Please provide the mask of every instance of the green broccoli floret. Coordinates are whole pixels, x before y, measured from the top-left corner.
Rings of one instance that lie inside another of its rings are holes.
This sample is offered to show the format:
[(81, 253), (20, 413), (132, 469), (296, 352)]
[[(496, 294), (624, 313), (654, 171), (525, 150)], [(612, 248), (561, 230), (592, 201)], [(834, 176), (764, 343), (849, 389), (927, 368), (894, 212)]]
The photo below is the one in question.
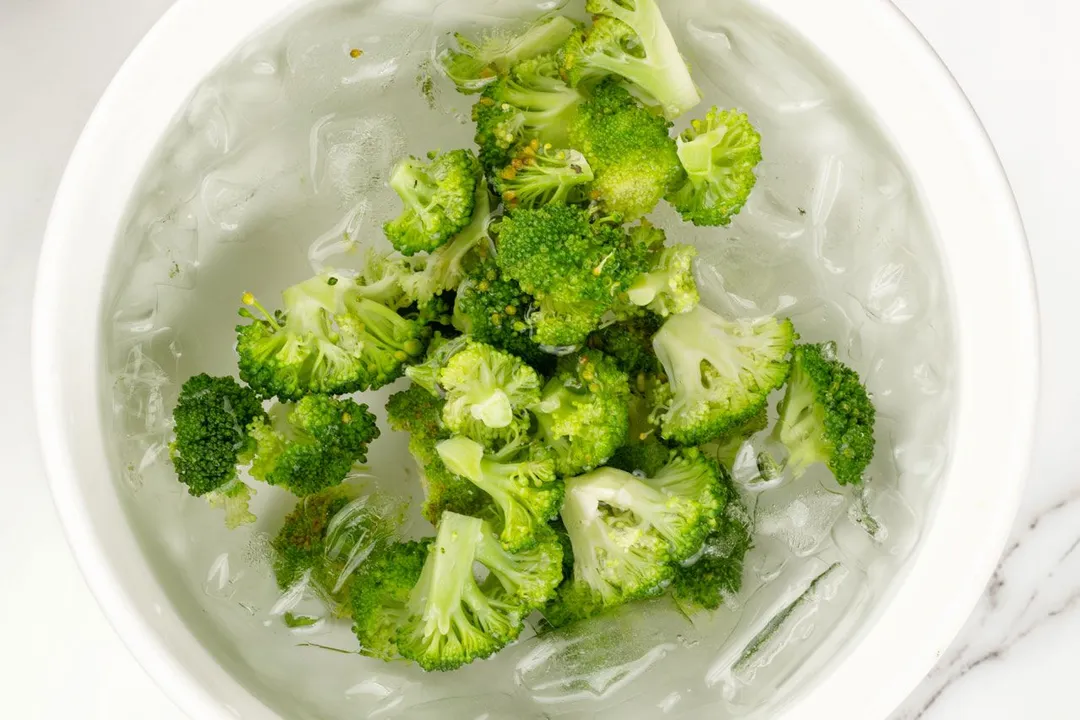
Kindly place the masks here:
[(628, 302), (632, 305), (645, 308), (662, 317), (688, 312), (697, 306), (700, 299), (693, 271), (693, 262), (697, 254), (696, 248), (690, 245), (679, 244), (662, 248), (652, 253), (649, 269), (638, 277), (626, 290)]
[(187, 486), (191, 495), (204, 496), (221, 488), (237, 478), (237, 466), (251, 461), (256, 442), (248, 435), (247, 426), (254, 420), (265, 417), (261, 402), (252, 390), (241, 385), (233, 377), (215, 377), (201, 373), (190, 378), (183, 384), (173, 413), (175, 438), (170, 445), (170, 456), (180, 481)]
[(505, 276), (518, 282), (523, 290), (533, 295), (539, 303), (539, 310), (529, 319), (536, 331), (535, 338), (540, 345), (559, 347), (581, 344), (614, 303), (617, 295), (628, 286), (646, 266), (648, 250), (633, 242), (620, 226), (605, 220), (591, 222), (588, 210), (572, 206), (547, 206), (533, 210), (518, 210), (503, 219), (498, 226), (498, 264)]
[(387, 661), (397, 658), (397, 632), (407, 618), (406, 607), (410, 593), (419, 580), (431, 543), (430, 538), (420, 541), (401, 542), (392, 544), (363, 564), (354, 576), (350, 593), (353, 628), (361, 647), (361, 654)]
[(480, 182), (480, 167), (476, 156), (469, 150), (454, 150), (440, 155), (432, 154), (429, 164), (411, 156), (401, 161), (394, 167), (389, 186), (401, 197), (404, 209), (400, 216), (384, 225), (384, 232), (393, 246), (405, 255), (410, 256), (418, 252), (431, 252), (443, 245), (470, 223), (475, 209), (477, 186)]
[(684, 219), (700, 226), (727, 226), (745, 204), (756, 182), (754, 170), (762, 158), (759, 135), (745, 114), (734, 111), (718, 111), (715, 107), (701, 120), (696, 120), (677, 140), (679, 158), (686, 173), (686, 182), (668, 194), (667, 199), (680, 213)]
[(271, 544), (274, 553), (273, 568), (279, 588), (284, 591), (302, 583), (337, 613), (348, 610), (342, 607), (348, 597), (354, 571), (389, 542), (400, 519), (402, 509), (387, 501), (360, 496), (356, 489), (346, 485), (337, 485), (301, 499), (287, 517)]
[[(413, 660), (426, 670), (452, 670), (478, 659), (486, 658), (516, 638), (522, 629), (524, 617), (552, 593), (561, 576), (561, 551), (553, 533), (546, 533), (545, 541), (523, 553), (506, 553), (485, 522), (480, 519), (447, 512), (440, 519), (438, 533), (425, 561), (419, 580), (409, 596), (406, 607), (407, 617), (397, 634), (397, 647), (402, 656)], [(474, 566), (477, 562), (490, 573), (483, 583), (477, 581)]]
[(651, 487), (669, 495), (694, 499), (701, 505), (704, 522), (710, 532), (718, 528), (721, 513), (727, 503), (727, 493), (721, 482), (721, 468), (714, 460), (696, 448), (684, 448), (670, 453), (669, 457), (664, 465), (645, 477), (643, 481)]
[(728, 469), (732, 468), (740, 449), (744, 443), (754, 435), (768, 428), (768, 408), (763, 406), (760, 411), (742, 425), (714, 441), (704, 445), (703, 449), (716, 458), (717, 462)]
[(648, 215), (669, 192), (683, 183), (684, 173), (679, 161), (676, 143), (669, 135), (670, 123), (641, 106), (626, 89), (611, 80), (599, 85), (590, 99), (581, 105), (569, 130), (570, 146), (580, 150), (589, 163), (595, 176), (592, 186), (592, 196), (606, 212), (616, 214), (628, 222)]
[(474, 339), (518, 356), (543, 373), (548, 370), (554, 357), (544, 352), (533, 339), (528, 319), (535, 306), (535, 299), (523, 290), (517, 282), (503, 276), (494, 259), (489, 259), (475, 268), (459, 288), (454, 309), (454, 327)]
[(268, 313), (249, 292), (243, 295), (243, 302), (259, 311), (263, 317), (257, 317), (245, 307), (240, 314), (253, 322), (237, 327), (240, 376), (262, 397), (276, 396), (283, 401), (298, 400), (308, 394), (321, 393), (337, 395), (381, 387), (400, 376), (405, 362), (422, 354), (429, 334), (425, 326), (404, 318), (385, 305), (357, 294), (357, 284), (348, 278), (333, 273), (314, 277), (288, 289), (283, 294), (285, 313)]
[(792, 368), (785, 395), (779, 407), (780, 416), (772, 436), (785, 445), (789, 453), (786, 465), (797, 478), (813, 463), (825, 463), (841, 485), (860, 484), (863, 473), (873, 457), (875, 447), (874, 428), (876, 413), (875, 408), (857, 373), (837, 359), (835, 344), (798, 345), (793, 352)]
[(663, 319), (653, 313), (645, 313), (606, 326), (591, 335), (588, 342), (589, 347), (602, 351), (614, 360), (618, 367), (630, 376), (632, 384), (637, 384), (637, 375), (642, 374), (654, 376), (661, 374), (662, 369), (653, 349), (653, 338), (663, 323)]
[(486, 183), (481, 182), (477, 185), (474, 211), (471, 222), (448, 242), (429, 255), (412, 258), (412, 272), (402, 278), (402, 286), (408, 298), (423, 307), (443, 293), (456, 290), (472, 267), (489, 254), (491, 243), (488, 233), (488, 225), (491, 218), (491, 199)]
[(686, 610), (703, 609), (715, 610), (727, 600), (735, 596), (741, 588), (745, 555), (753, 545), (750, 530), (751, 520), (736, 491), (727, 472), (721, 466), (720, 485), (724, 499), (724, 510), (720, 513), (718, 525), (707, 537), (701, 551), (692, 563), (677, 565), (672, 585), (672, 594), (678, 604)]
[(437, 451), (443, 462), (450, 471), (471, 481), (491, 498), (500, 514), (500, 540), (509, 550), (519, 550), (533, 545), (546, 522), (558, 514), (563, 494), (562, 484), (556, 480), (554, 462), (550, 458), (528, 454), (529, 449), (510, 448), (496, 455), (486, 454), (483, 446), (467, 438), (458, 436), (437, 444)]
[(512, 67), (523, 61), (559, 50), (579, 26), (573, 21), (561, 15), (552, 15), (535, 21), (519, 34), (514, 34), (501, 30), (491, 31), (475, 42), (458, 33), (453, 34), (459, 49), (448, 49), (439, 55), (439, 62), (445, 73), (455, 84), (459, 92), (466, 94), (476, 93), (501, 76), (505, 76)]
[(404, 278), (412, 272), (411, 268), (398, 257), (372, 249), (367, 254), (363, 268), (354, 280), (355, 286), (354, 297), (370, 300), (384, 305), (392, 309), (398, 309), (408, 306), (411, 301), (405, 294), (402, 284)]
[(674, 118), (695, 107), (700, 101), (701, 95), (662, 15), (657, 0), (586, 0), (586, 10), (594, 16), (592, 27), (585, 32), (572, 34), (564, 50), (563, 67), (570, 81), (574, 85), (611, 74), (622, 76), (656, 100), (669, 118)]
[(365, 461), (368, 444), (380, 435), (375, 418), (366, 407), (347, 399), (337, 399), (322, 395), (312, 395), (303, 398), (293, 406), (276, 405), (273, 419), (258, 418), (251, 423), (248, 430), (257, 443), (256, 455), (250, 471), (252, 476), (273, 485), (280, 486), (301, 497), (313, 494), (342, 482), (354, 465)]
[(535, 139), (522, 146), (506, 167), (496, 173), (493, 180), (496, 190), (508, 208), (536, 208), (548, 205), (587, 203), (590, 199), (590, 184), (594, 179), (593, 171), (584, 156), (575, 149), (556, 149)]
[(472, 439), (493, 449), (528, 432), (531, 422), (528, 408), (539, 400), (541, 379), (534, 369), (517, 357), (486, 344), (470, 340), (462, 349), (450, 357), (439, 372), (439, 385), (446, 393), (442, 420), (450, 432)]
[(790, 321), (771, 318), (756, 321), (742, 320), (728, 321), (700, 305), (690, 312), (669, 317), (654, 339), (654, 347), (670, 383), (659, 388), (654, 397), (663, 437), (685, 445), (698, 445), (728, 434), (751, 419), (764, 407), (769, 393), (784, 383), (790, 367), (788, 357), (797, 336)]
[(574, 565), (571, 577), (560, 587), (557, 599), (543, 613), (550, 624), (559, 627), (633, 600), (660, 594), (674, 576), (676, 564), (698, 552), (708, 531), (705, 512), (696, 498), (668, 494), (623, 471), (606, 467), (566, 481), (566, 495), (561, 515), (573, 549)]
[[(612, 467), (647, 477), (651, 477), (657, 473), (670, 461), (672, 449), (659, 439), (659, 430), (653, 422), (651, 408), (646, 393), (634, 387), (630, 395), (629, 406), (629, 428), (625, 444), (619, 448), (606, 464)], [(645, 380), (645, 373), (639, 373), (636, 378), (646, 383), (653, 383), (653, 379)]]
[(448, 338), (437, 332), (429, 344), (427, 353), (423, 361), (410, 366), (405, 371), (406, 376), (416, 384), (422, 387), (434, 396), (443, 396), (443, 390), (439, 383), (439, 374), (451, 357), (465, 347), (469, 341), (469, 337), (463, 336)]
[(561, 77), (558, 63), (553, 55), (543, 55), (520, 63), (514, 67), (508, 75), (487, 86), (473, 110), (473, 117), (477, 126), (475, 141), (479, 148), (480, 161), (488, 173), (493, 175), (510, 164), (517, 148), (536, 138), (555, 147), (569, 147), (567, 129), (577, 114), (579, 106), (585, 97), (582, 91), (568, 86)]
[(392, 395), (387, 402), (388, 421), (392, 429), (410, 433), (409, 450), (417, 462), (425, 497), (421, 514), (434, 525), (445, 510), (474, 515), (485, 513), (488, 505), (487, 496), (471, 482), (449, 471), (436, 450), (437, 444), (450, 436), (442, 422), (443, 401), (419, 385), (413, 384), (406, 390)]
[(600, 466), (609, 459), (627, 439), (630, 392), (627, 375), (609, 358), (594, 349), (559, 359), (556, 373), (543, 388), (540, 401), (533, 409), (538, 425), (538, 437), (555, 457), (555, 469), (561, 475), (571, 475)]

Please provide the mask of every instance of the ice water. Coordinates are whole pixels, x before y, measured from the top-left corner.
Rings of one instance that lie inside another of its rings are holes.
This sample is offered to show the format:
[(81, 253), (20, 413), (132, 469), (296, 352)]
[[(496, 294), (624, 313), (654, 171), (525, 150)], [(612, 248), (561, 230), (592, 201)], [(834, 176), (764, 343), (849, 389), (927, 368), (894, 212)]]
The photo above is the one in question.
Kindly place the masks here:
[[(757, 529), (741, 592), (724, 610), (687, 617), (665, 598), (640, 603), (560, 632), (537, 636), (532, 632), (493, 658), (445, 675), (361, 657), (347, 623), (326, 618), (309, 627), (290, 629), (281, 621), (285, 611), (319, 614), (305, 597), (281, 597), (270, 571), (268, 541), (295, 500), (277, 489), (259, 485), (253, 526), (227, 532), (220, 512), (187, 495), (168, 463), (169, 416), (181, 383), (194, 373), (234, 374), (233, 335), (241, 293), (247, 290), (275, 305), (278, 291), (324, 267), (356, 267), (369, 247), (388, 248), (379, 227), (400, 208), (385, 180), (396, 157), (471, 145), (470, 99), (458, 95), (431, 63), (450, 31), (512, 23), (554, 8), (554, 2), (376, 0), (314, 5), (253, 37), (211, 75), (180, 111), (135, 191), (118, 247), (107, 305), (108, 418), (114, 438), (115, 487), (174, 607), (225, 668), (278, 713), (288, 718), (618, 718), (707, 713), (714, 718), (767, 715), (826, 670), (887, 598), (918, 541), (949, 452), (954, 356), (947, 291), (932, 226), (902, 158), (840, 74), (821, 60), (794, 29), (744, 0), (666, 0), (664, 10), (707, 100), (747, 111), (763, 136), (764, 161), (750, 202), (728, 229), (693, 228), (662, 205), (655, 218), (673, 240), (697, 245), (703, 301), (725, 316), (790, 315), (804, 341), (834, 341), (838, 356), (861, 372), (878, 407), (877, 452), (863, 489), (840, 488), (821, 466), (798, 478), (761, 478), (755, 458), (766, 442), (757, 437), (740, 449), (734, 473)], [(360, 484), (418, 502), (421, 488), (403, 436), (384, 427)], [(414, 510), (403, 531), (416, 537), (433, 532)], [(393, 387), (361, 397), (378, 412)]]

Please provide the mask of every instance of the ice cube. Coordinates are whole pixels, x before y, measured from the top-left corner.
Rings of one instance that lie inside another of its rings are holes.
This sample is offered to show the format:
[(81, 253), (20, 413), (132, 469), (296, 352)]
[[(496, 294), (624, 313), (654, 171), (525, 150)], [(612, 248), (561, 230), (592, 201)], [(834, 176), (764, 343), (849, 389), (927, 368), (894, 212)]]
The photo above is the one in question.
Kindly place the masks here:
[[(400, 124), (393, 115), (385, 114), (343, 116), (332, 114), (318, 120), (313, 127), (310, 136), (310, 172), (316, 192), (334, 192), (340, 197), (342, 203), (353, 204), (387, 183), (393, 166), (404, 153), (405, 144)], [(388, 190), (384, 193), (389, 197), (393, 194)]]
[(756, 532), (762, 535), (778, 538), (787, 544), (793, 554), (799, 558), (813, 554), (827, 537), (834, 522), (841, 514), (848, 499), (823, 465), (814, 465), (801, 477), (760, 493), (757, 497), (754, 513)]

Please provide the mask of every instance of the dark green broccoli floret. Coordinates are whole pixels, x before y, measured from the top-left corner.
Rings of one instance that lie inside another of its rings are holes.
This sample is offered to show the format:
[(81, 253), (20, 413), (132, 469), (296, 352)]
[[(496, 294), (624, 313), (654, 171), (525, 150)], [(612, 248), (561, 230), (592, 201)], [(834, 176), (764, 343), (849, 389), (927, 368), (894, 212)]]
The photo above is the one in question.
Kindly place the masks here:
[(593, 172), (588, 162), (580, 152), (570, 149), (556, 149), (547, 144), (542, 145), (538, 139), (534, 139), (521, 147), (508, 166), (498, 171), (493, 180), (496, 190), (508, 208), (536, 208), (548, 205), (585, 203), (590, 200), (590, 184), (594, 178)]
[(793, 353), (791, 376), (788, 381), (785, 396), (779, 407), (780, 415), (772, 436), (787, 447), (789, 455), (786, 465), (798, 477), (812, 464), (819, 462), (826, 464), (838, 482), (844, 485), (861, 483), (864, 471), (872, 459), (875, 447), (874, 428), (876, 413), (875, 408), (857, 373), (839, 361), (833, 344), (799, 345)]
[(540, 402), (533, 409), (539, 427), (538, 434), (540, 440), (554, 456), (556, 471), (561, 475), (570, 475), (599, 466), (609, 459), (627, 439), (630, 392), (627, 375), (609, 358), (596, 350), (588, 350), (576, 355), (563, 357), (559, 361), (556, 373), (543, 388)]
[(688, 313), (670, 316), (654, 339), (654, 347), (670, 384), (661, 386), (653, 395), (663, 436), (684, 445), (698, 445), (728, 434), (758, 414), (766, 402), (768, 393), (784, 384), (790, 365), (787, 357), (797, 337), (790, 321), (771, 318), (758, 321), (739, 320), (729, 321), (700, 306)]
[(512, 67), (525, 60), (559, 50), (579, 27), (575, 22), (561, 15), (552, 15), (531, 23), (523, 32), (515, 34), (499, 29), (486, 34), (475, 42), (458, 33), (454, 34), (459, 49), (447, 49), (439, 57), (440, 64), (446, 74), (455, 84), (460, 93), (468, 94), (475, 93), (501, 76), (505, 76)]
[(726, 226), (745, 204), (756, 182), (754, 169), (761, 160), (760, 137), (746, 115), (732, 111), (719, 111), (714, 107), (703, 120), (695, 120), (677, 141), (679, 158), (686, 173), (686, 182), (667, 196), (667, 200), (678, 210), (685, 220), (704, 226)]
[(474, 269), (459, 289), (454, 310), (454, 327), (472, 338), (518, 356), (540, 371), (545, 371), (553, 361), (553, 357), (545, 353), (533, 339), (528, 319), (535, 306), (534, 298), (522, 290), (517, 282), (503, 276), (494, 259), (489, 259)]
[(539, 301), (539, 309), (530, 320), (536, 330), (535, 340), (543, 345), (560, 347), (582, 343), (615, 301), (616, 295), (630, 284), (646, 265), (647, 249), (634, 242), (621, 227), (608, 221), (591, 222), (588, 211), (574, 206), (549, 206), (538, 209), (515, 211), (501, 221), (498, 230), (498, 264), (504, 275), (516, 281)]
[(644, 390), (653, 380), (642, 372), (635, 377), (643, 383), (643, 388), (633, 387), (629, 402), (629, 428), (626, 441), (606, 464), (611, 467), (651, 477), (667, 464), (671, 456), (671, 449), (659, 438), (659, 430), (653, 422), (650, 403)]
[(351, 607), (354, 631), (359, 641), (362, 654), (388, 661), (398, 657), (396, 641), (399, 627), (403, 625), (407, 617), (406, 606), (410, 593), (419, 580), (431, 543), (430, 539), (392, 544), (363, 564), (355, 575), (351, 587)]
[(563, 62), (566, 74), (574, 85), (611, 74), (622, 76), (656, 100), (669, 118), (677, 117), (697, 105), (701, 97), (658, 6), (657, 0), (586, 0), (586, 10), (594, 16), (592, 27), (585, 32), (572, 35), (565, 48)]
[(508, 449), (497, 455), (486, 454), (483, 446), (467, 438), (458, 436), (439, 443), (437, 450), (446, 467), (452, 472), (469, 480), (490, 497), (499, 512), (501, 541), (508, 549), (516, 550), (528, 547), (535, 543), (546, 522), (558, 514), (563, 494), (562, 484), (556, 481), (554, 463), (550, 458), (530, 455), (527, 448), (513, 453)]
[(658, 249), (651, 253), (649, 268), (626, 289), (627, 300), (631, 305), (648, 309), (655, 314), (663, 317), (687, 312), (696, 307), (700, 299), (693, 271), (693, 262), (697, 254), (696, 247), (680, 244)]
[(241, 385), (233, 377), (213, 377), (206, 374), (201, 374), (188, 379), (182, 386), (173, 416), (175, 425), (175, 438), (170, 446), (170, 456), (180, 480), (193, 496), (202, 496), (217, 490), (237, 477), (237, 465), (249, 463), (256, 444), (248, 434), (247, 427), (254, 419), (265, 417), (261, 402), (252, 390)]
[(669, 134), (670, 123), (641, 106), (626, 89), (609, 80), (601, 84), (590, 99), (582, 104), (569, 131), (571, 147), (579, 149), (588, 161), (595, 176), (592, 186), (592, 195), (605, 211), (619, 215), (623, 221), (631, 221), (648, 215), (663, 197), (683, 182), (683, 171), (679, 161), (676, 144)]
[(662, 369), (653, 349), (652, 339), (663, 324), (663, 319), (653, 313), (645, 313), (624, 321), (613, 323), (593, 333), (589, 338), (588, 346), (600, 350), (612, 358), (621, 370), (628, 373), (633, 383), (638, 373), (657, 376)]
[(467, 150), (454, 150), (441, 155), (433, 155), (429, 164), (411, 156), (399, 162), (392, 173), (389, 185), (401, 198), (405, 209), (399, 217), (385, 224), (384, 231), (393, 246), (405, 255), (412, 255), (418, 252), (430, 252), (441, 246), (470, 223), (475, 209), (477, 186), (480, 182), (480, 166), (474, 154)]
[(358, 285), (349, 278), (332, 273), (318, 276), (287, 289), (283, 294), (285, 312), (270, 314), (248, 292), (243, 296), (244, 303), (257, 309), (263, 317), (257, 317), (245, 307), (240, 313), (253, 322), (237, 327), (240, 377), (263, 397), (277, 396), (282, 401), (296, 400), (313, 393), (341, 394), (381, 387), (400, 376), (405, 362), (422, 354), (429, 334), (424, 325), (406, 319), (385, 305), (363, 297), (357, 291)]
[(472, 112), (477, 128), (475, 139), (478, 146), (482, 165), (492, 175), (510, 164), (517, 148), (536, 138), (555, 147), (569, 147), (567, 130), (585, 96), (580, 90), (568, 86), (561, 77), (558, 63), (552, 55), (543, 55), (518, 64), (504, 77), (487, 86)]
[[(524, 617), (550, 596), (561, 577), (561, 555), (559, 543), (550, 532), (546, 541), (522, 553), (507, 554), (485, 522), (477, 518), (447, 512), (440, 519), (438, 533), (429, 551), (420, 576), (407, 601), (405, 622), (399, 628), (396, 643), (401, 655), (416, 662), (426, 670), (452, 670), (478, 659), (486, 658), (516, 638), (522, 629)], [(490, 573), (483, 583), (477, 581), (474, 566), (477, 562)]]
[(273, 485), (280, 486), (301, 497), (315, 493), (342, 482), (355, 464), (365, 462), (368, 444), (380, 436), (376, 420), (366, 407), (347, 399), (336, 399), (322, 395), (312, 395), (304, 398), (292, 407), (280, 405), (276, 407), (273, 419), (258, 418), (249, 425), (249, 432), (258, 445), (251, 469), (252, 476)]
[(285, 520), (283, 525), (271, 543), (274, 554), (273, 567), (279, 588), (284, 591), (302, 583), (337, 613), (347, 597), (354, 571), (389, 541), (400, 519), (401, 509), (385, 501), (360, 496), (356, 489), (346, 485), (338, 485), (301, 499)]
[(467, 437), (491, 448), (495, 448), (528, 432), (531, 422), (528, 409), (539, 400), (541, 379), (534, 369), (517, 357), (486, 344), (470, 340), (465, 346), (448, 358), (438, 374), (438, 384), (445, 392), (445, 405), (443, 411), (443, 422), (450, 432)]
[(676, 564), (698, 552), (708, 531), (708, 514), (696, 496), (673, 495), (652, 487), (647, 482), (621, 470), (605, 467), (585, 475), (568, 479), (561, 517), (571, 541), (574, 559), (573, 575), (560, 587), (557, 599), (543, 613), (550, 624), (559, 627), (633, 600), (660, 594), (674, 576)]

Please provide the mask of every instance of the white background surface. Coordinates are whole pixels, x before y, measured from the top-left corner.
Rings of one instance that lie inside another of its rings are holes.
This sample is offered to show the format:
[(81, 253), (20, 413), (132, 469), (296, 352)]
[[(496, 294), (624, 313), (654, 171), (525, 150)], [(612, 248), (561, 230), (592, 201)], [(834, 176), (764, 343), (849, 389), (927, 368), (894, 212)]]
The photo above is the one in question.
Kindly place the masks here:
[[(1076, 217), (1080, 198), (1080, 99), (1080, 45), (1076, 40), (1080, 7), (1074, 0), (897, 0), (948, 63), (985, 122), (1012, 180), (1027, 225), (1040, 286), (1044, 328), (1044, 394), (1038, 455), (1015, 534), (1018, 546), (1002, 568), (996, 592), (988, 596), (941, 666), (895, 716), (906, 720), (1075, 718), (1075, 660), (1080, 634), (1080, 563), (1073, 557), (1080, 535), (1080, 480), (1073, 458), (1080, 412), (1075, 301), (1080, 254)], [(5, 458), (0, 493), (4, 506), (0, 527), (0, 717), (178, 720), (181, 716), (133, 660), (103, 618), (78, 573), (58, 526), (44, 481), (33, 428), (27, 354), (30, 299), (41, 234), (64, 163), (94, 103), (125, 56), (172, 0), (0, 0), (0, 339), (0, 374), (5, 390), (0, 409), (0, 457)]]

